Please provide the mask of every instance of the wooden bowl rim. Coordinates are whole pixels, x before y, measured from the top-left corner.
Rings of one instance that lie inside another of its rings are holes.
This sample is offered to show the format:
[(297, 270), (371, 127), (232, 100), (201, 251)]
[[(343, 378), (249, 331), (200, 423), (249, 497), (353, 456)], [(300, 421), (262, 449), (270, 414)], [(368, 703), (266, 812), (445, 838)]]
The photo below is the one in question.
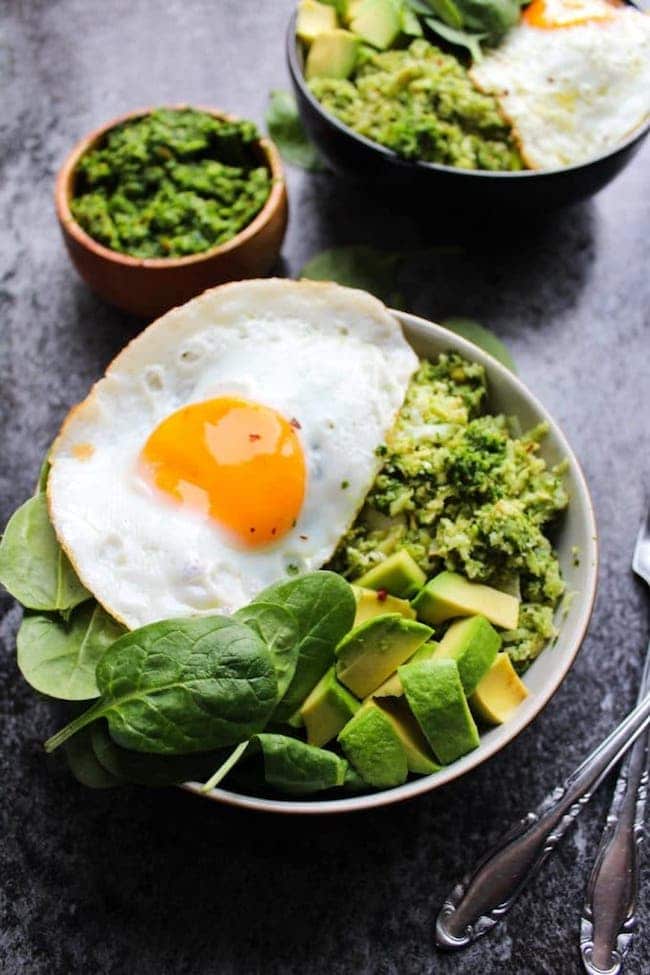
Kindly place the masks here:
[(244, 245), (281, 211), (286, 193), (284, 173), (279, 153), (273, 142), (266, 137), (260, 137), (256, 143), (262, 151), (271, 176), (271, 190), (265, 204), (252, 221), (230, 240), (198, 253), (179, 258), (138, 258), (112, 250), (100, 243), (87, 233), (74, 218), (70, 208), (74, 173), (81, 158), (112, 129), (127, 121), (146, 116), (159, 109), (181, 110), (190, 108), (227, 121), (242, 121), (239, 117), (212, 107), (183, 103), (174, 105), (160, 105), (134, 110), (119, 116), (97, 128), (77, 142), (65, 159), (58, 173), (55, 186), (55, 203), (57, 216), (62, 226), (81, 247), (94, 253), (97, 257), (123, 267), (157, 270), (167, 270), (189, 266), (230, 253)]

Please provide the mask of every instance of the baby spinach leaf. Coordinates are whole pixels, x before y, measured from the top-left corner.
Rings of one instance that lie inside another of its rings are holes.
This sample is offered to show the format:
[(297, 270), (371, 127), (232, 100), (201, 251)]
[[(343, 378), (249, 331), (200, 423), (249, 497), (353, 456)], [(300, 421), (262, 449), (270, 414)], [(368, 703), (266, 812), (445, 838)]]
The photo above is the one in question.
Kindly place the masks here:
[(98, 760), (93, 749), (91, 738), (91, 728), (86, 728), (65, 744), (65, 753), (70, 770), (79, 783), (87, 787), (97, 789), (104, 789), (123, 785), (125, 780), (109, 772)]
[[(219, 753), (197, 753), (189, 755), (170, 755), (146, 754), (122, 748), (114, 742), (110, 735), (107, 722), (101, 719), (84, 730), (89, 732), (93, 752), (97, 761), (109, 774), (122, 781), (134, 784), (152, 787), (163, 787), (182, 783), (188, 781), (202, 781), (210, 772), (223, 756)], [(78, 736), (75, 736), (68, 744), (74, 742)]]
[(40, 493), (31, 498), (18, 509), (11, 518), (0, 543), (0, 581), (11, 594), (26, 608), (37, 610), (69, 610), (91, 597), (80, 581), (58, 542), (49, 518), (46, 496)]
[(307, 794), (343, 785), (348, 767), (347, 761), (334, 753), (308, 744), (300, 740), (277, 734), (264, 733), (255, 736), (263, 754), (266, 783), (283, 792), (299, 794)]
[(454, 45), (464, 47), (469, 51), (473, 61), (479, 63), (482, 59), (482, 53), (480, 45), (481, 41), (487, 39), (488, 33), (474, 33), (452, 27), (442, 21), (435, 18), (426, 18), (425, 22), (429, 28), (445, 40)]
[(91, 599), (74, 609), (67, 620), (58, 615), (26, 613), (17, 635), (17, 655), (18, 665), (25, 679), (34, 689), (52, 697), (67, 700), (88, 700), (99, 696), (95, 675), (97, 662), (107, 648), (125, 633), (125, 628), (108, 615), (98, 603)]
[(487, 34), (491, 40), (496, 41), (519, 21), (521, 3), (517, 0), (453, 0), (457, 5), (462, 21), (462, 25), (465, 30), (478, 32)]
[(287, 91), (275, 90), (270, 93), (266, 119), (269, 134), (276, 144), (282, 156), (287, 162), (311, 171), (319, 171), (325, 168), (316, 148), (311, 142), (305, 131), (293, 96)]
[(43, 461), (40, 468), (36, 488), (36, 494), (40, 494), (46, 491), (50, 468), (50, 452), (49, 450)]
[(452, 28), (459, 29), (463, 28), (463, 18), (455, 0), (430, 0), (429, 5), (434, 13), (442, 20)]
[(382, 251), (370, 246), (355, 245), (328, 249), (314, 256), (301, 270), (298, 277), (314, 280), (333, 281), (344, 286), (366, 290), (390, 306), (398, 308), (403, 307), (403, 299), (398, 290), (397, 272), (404, 256), (396, 252)]
[(280, 701), (273, 716), (275, 721), (286, 721), (295, 711), (333, 661), (335, 647), (352, 626), (356, 610), (355, 599), (350, 585), (338, 574), (326, 571), (318, 571), (284, 582), (277, 583), (260, 593), (252, 603), (273, 604), (291, 610), (296, 619), (298, 627), (298, 656), (294, 675), (284, 696)]
[(135, 751), (169, 755), (209, 751), (237, 743), (263, 729), (277, 701), (277, 683), (270, 653), (257, 635), (247, 626), (233, 619), (216, 617), (159, 621), (125, 634), (106, 651), (97, 664), (96, 678), (101, 697), (93, 706), (46, 742), (46, 751), (51, 752), (82, 728), (103, 717), (107, 719), (112, 737), (118, 745)]
[(254, 736), (250, 742), (241, 744), (205, 784), (202, 791), (208, 792), (217, 785), (234, 766), (246, 751), (260, 750), (263, 756), (265, 782), (279, 791), (295, 794), (307, 794), (344, 785), (349, 767), (347, 761), (333, 752), (310, 745), (301, 740), (276, 733), (262, 733)]
[(450, 318), (441, 323), (446, 328), (473, 343), (495, 358), (513, 372), (517, 372), (513, 358), (504, 344), (494, 333), (478, 322), (468, 318)]
[(299, 631), (298, 622), (295, 615), (288, 607), (270, 603), (254, 602), (235, 612), (234, 617), (252, 628), (266, 645), (272, 657), (278, 683), (278, 700), (283, 697), (294, 675), (298, 658), (299, 646)]

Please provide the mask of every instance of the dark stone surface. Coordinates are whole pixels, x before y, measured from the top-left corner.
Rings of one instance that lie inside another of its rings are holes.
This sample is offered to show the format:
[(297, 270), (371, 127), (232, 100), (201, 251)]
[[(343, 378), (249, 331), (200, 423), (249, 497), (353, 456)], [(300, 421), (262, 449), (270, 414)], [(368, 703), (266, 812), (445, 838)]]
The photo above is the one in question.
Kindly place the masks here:
[[(462, 780), (409, 804), (368, 814), (319, 820), (263, 817), (224, 809), (175, 790), (96, 793), (83, 790), (44, 757), (40, 743), (57, 725), (56, 709), (30, 691), (15, 670), (14, 637), (20, 614), (6, 596), (1, 597), (0, 713), (2, 722), (0, 879), (3, 887), (0, 966), (9, 975), (240, 973), (325, 973), (567, 975), (580, 972), (577, 950), (579, 908), (609, 796), (607, 785), (497, 933), (463, 955), (443, 956), (432, 947), (433, 919), (444, 893), (498, 831), (552, 788), (633, 704), (646, 634), (645, 594), (628, 567), (650, 455), (650, 357), (648, 353), (650, 294), (650, 144), (623, 175), (594, 201), (557, 217), (545, 227), (498, 232), (499, 220), (458, 254), (430, 256), (413, 274), (410, 305), (423, 315), (471, 314), (491, 325), (509, 343), (523, 377), (562, 423), (586, 470), (594, 494), (602, 541), (600, 593), (590, 632), (576, 666), (542, 716), (500, 755)], [(56, 169), (71, 144), (94, 125), (135, 106), (184, 100), (214, 104), (262, 121), (268, 89), (287, 84), (282, 52), (283, 32), (292, 2), (145, 0), (7, 0), (0, 43), (1, 375), (0, 524), (31, 490), (41, 457), (68, 407), (76, 402), (138, 325), (95, 299), (75, 277), (60, 242), (53, 214), (52, 187)], [(401, 215), (399, 201), (366, 198), (332, 179), (289, 171), (292, 217), (284, 251), (285, 271), (294, 275), (309, 256), (328, 245), (363, 242), (408, 248), (457, 239), (432, 219)], [(650, 903), (641, 891), (642, 931), (629, 958), (628, 972), (649, 971)], [(643, 881), (650, 880), (650, 858), (645, 857)]]

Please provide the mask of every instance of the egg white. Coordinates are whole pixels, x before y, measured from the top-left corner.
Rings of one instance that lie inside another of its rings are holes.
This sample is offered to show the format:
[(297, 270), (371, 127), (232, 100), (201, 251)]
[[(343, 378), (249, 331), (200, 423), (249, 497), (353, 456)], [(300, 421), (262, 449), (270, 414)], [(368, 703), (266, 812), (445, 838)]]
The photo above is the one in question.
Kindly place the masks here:
[(497, 97), (504, 114), (511, 124), (525, 162), (532, 169), (548, 169), (573, 165), (598, 155), (624, 140), (647, 121), (650, 114), (650, 17), (630, 7), (611, 7), (613, 15), (608, 21), (594, 21), (548, 29), (538, 28), (522, 22), (511, 29), (499, 46), (471, 69), (471, 78), (480, 89)]
[[(121, 352), (82, 404), (71, 411), (54, 446), (48, 486), (49, 507), (56, 534), (85, 585), (112, 616), (131, 628), (164, 618), (235, 611), (262, 589), (293, 570), (308, 571), (324, 565), (354, 518), (381, 465), (375, 451), (392, 426), (418, 359), (403, 337), (400, 326), (379, 301), (362, 292), (325, 283), (268, 280), (237, 283), (216, 288), (161, 317)], [(270, 406), (300, 423), (299, 436), (307, 463), (307, 492), (296, 527), (272, 545), (253, 549), (238, 547), (213, 519), (169, 502), (138, 473), (138, 457), (147, 438), (160, 421), (184, 405), (231, 394)]]

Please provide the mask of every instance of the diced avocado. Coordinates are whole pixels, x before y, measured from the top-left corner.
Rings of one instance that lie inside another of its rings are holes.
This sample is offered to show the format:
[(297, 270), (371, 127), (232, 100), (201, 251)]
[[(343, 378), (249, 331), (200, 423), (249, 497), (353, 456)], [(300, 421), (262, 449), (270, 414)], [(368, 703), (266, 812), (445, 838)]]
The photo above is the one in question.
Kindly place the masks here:
[(386, 50), (392, 45), (400, 33), (401, 25), (401, 19), (398, 5), (392, 0), (364, 0), (355, 10), (349, 26), (352, 31), (364, 40), (380, 50)]
[(480, 682), (469, 700), (470, 705), (475, 715), (487, 723), (497, 725), (505, 722), (522, 701), (529, 695), (529, 691), (517, 674), (507, 653), (499, 653), (493, 663), (490, 669)]
[(370, 619), (351, 630), (338, 644), (335, 653), (337, 659), (336, 670), (338, 679), (358, 697), (366, 697), (402, 664), (428, 639), (432, 632), (430, 627), (412, 620), (407, 620), (399, 614), (384, 614)]
[(397, 731), (388, 716), (374, 702), (363, 706), (341, 731), (338, 740), (346, 757), (365, 782), (376, 788), (387, 788), (401, 784), (407, 779), (408, 769), (406, 753)]
[(350, 32), (340, 29), (335, 29), (318, 34), (310, 47), (305, 68), (305, 73), (307, 81), (317, 77), (324, 77), (342, 79), (349, 77), (355, 67), (358, 47), (358, 38)]
[(349, 25), (350, 22), (354, 17), (359, 8), (360, 8), (366, 0), (342, 0), (341, 15), (345, 23)]
[(320, 748), (334, 738), (360, 707), (360, 704), (352, 694), (336, 680), (335, 667), (331, 667), (316, 685), (304, 702), (300, 709), (300, 713), (307, 731), (307, 742)]
[(382, 590), (394, 596), (406, 599), (411, 598), (424, 584), (427, 578), (406, 549), (402, 549), (387, 558), (358, 579), (354, 580), (357, 586), (378, 590)]
[(401, 32), (409, 36), (416, 37), (423, 37), (423, 30), (417, 16), (411, 9), (406, 6), (404, 6), (401, 12)]
[(467, 696), (471, 694), (493, 664), (501, 645), (501, 637), (484, 616), (476, 616), (454, 622), (445, 633), (433, 658), (438, 659), (446, 657), (453, 658), (457, 663), (464, 691)]
[(331, 6), (312, 0), (299, 0), (296, 24), (296, 33), (299, 39), (307, 44), (311, 44), (318, 35), (324, 32), (336, 29), (338, 25), (336, 10)]
[(462, 616), (483, 615), (492, 623), (505, 629), (513, 629), (517, 626), (519, 610), (519, 601), (513, 596), (490, 587), (468, 581), (464, 576), (446, 570), (430, 580), (418, 594), (413, 602), (418, 618), (434, 626), (451, 618)]
[(440, 770), (440, 766), (435, 761), (430, 748), (416, 720), (406, 704), (403, 700), (393, 700), (385, 699), (378, 703), (379, 707), (387, 714), (404, 748), (407, 760), (408, 770), (413, 773), (426, 775)]
[[(398, 673), (396, 672), (385, 681), (368, 696), (373, 699), (389, 697), (393, 697), (397, 698), (403, 696), (404, 690)], [(425, 643), (417, 649), (410, 659), (410, 662), (433, 657), (439, 645), (436, 641), (430, 641)]]
[(437, 660), (431, 659), (405, 665), (398, 670), (405, 692), (406, 699), (425, 736), (439, 761), (446, 765), (479, 746), (479, 735), (464, 694), (457, 663), (451, 659), (446, 658)]
[(356, 616), (354, 622), (355, 626), (375, 616), (390, 613), (398, 613), (408, 619), (415, 619), (416, 614), (408, 601), (391, 595), (382, 590), (367, 589), (354, 585), (352, 587), (357, 604)]

